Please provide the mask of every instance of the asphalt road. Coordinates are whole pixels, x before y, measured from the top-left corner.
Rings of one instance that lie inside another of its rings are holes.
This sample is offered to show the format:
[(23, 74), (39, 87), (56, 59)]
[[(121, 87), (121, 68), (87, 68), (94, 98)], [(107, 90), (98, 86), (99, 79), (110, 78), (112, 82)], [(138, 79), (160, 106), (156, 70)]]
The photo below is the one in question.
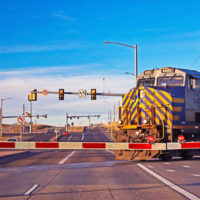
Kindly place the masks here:
[[(22, 155), (18, 155), (2, 159), (0, 159), (0, 199), (29, 199), (33, 200), (38, 199), (57, 199), (61, 200), (65, 199), (76, 200), (92, 200), (96, 199), (111, 200), (147, 199), (149, 200), (188, 199), (181, 193), (188, 192), (192, 197), (200, 198), (200, 157), (189, 161), (184, 161), (177, 159), (170, 162), (163, 162), (156, 160), (142, 162), (128, 161), (116, 161), (113, 152), (104, 150), (96, 151), (83, 150), (67, 151), (55, 151), (41, 151), (28, 152)], [(103, 141), (109, 141), (108, 137), (98, 130), (87, 130), (83, 133), (75, 133), (60, 138), (60, 141)], [(180, 193), (171, 188), (159, 180), (147, 171), (140, 167), (144, 167), (172, 182), (169, 184), (181, 187), (182, 191)]]

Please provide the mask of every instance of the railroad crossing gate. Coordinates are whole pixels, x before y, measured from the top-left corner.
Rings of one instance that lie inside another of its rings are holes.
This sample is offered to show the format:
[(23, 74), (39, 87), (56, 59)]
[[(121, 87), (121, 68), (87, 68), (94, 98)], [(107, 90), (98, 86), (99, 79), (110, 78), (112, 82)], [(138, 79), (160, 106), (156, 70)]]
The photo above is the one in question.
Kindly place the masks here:
[(57, 149), (65, 150), (63, 149), (70, 150), (101, 150), (171, 150), (196, 149), (200, 149), (200, 142), (193, 142), (181, 143), (177, 142), (173, 143), (126, 143), (104, 142), (11, 142), (4, 141), (0, 142), (0, 149), (16, 149), (21, 150), (46, 149), (52, 149), (59, 150)]

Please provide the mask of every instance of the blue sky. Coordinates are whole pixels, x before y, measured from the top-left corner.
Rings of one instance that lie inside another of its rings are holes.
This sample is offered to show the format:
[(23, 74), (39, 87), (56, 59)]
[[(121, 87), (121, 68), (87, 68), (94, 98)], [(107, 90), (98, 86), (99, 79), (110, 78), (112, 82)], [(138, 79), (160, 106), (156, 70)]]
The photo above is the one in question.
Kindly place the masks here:
[[(54, 1), (40, 0), (23, 0), (14, 1), (9, 0), (7, 1), (1, 1), (0, 12), (0, 78), (2, 85), (0, 88), (1, 99), (8, 96), (14, 96), (13, 103), (9, 102), (10, 106), (10, 111), (6, 110), (5, 112), (19, 112), (14, 105), (22, 103), (28, 104), (26, 98), (28, 91), (37, 87), (46, 88), (50, 90), (52, 86), (48, 80), (55, 81), (53, 85), (55, 89), (62, 88), (69, 90), (81, 88), (82, 83), (78, 81), (84, 75), (84, 82), (88, 83), (87, 89), (97, 87), (102, 91), (102, 78), (106, 77), (106, 90), (126, 92), (132, 87), (133, 80), (131, 76), (124, 75), (125, 70), (134, 73), (134, 53), (133, 49), (113, 44), (104, 44), (103, 41), (110, 41), (119, 42), (131, 45), (138, 44), (138, 60), (139, 74), (145, 69), (155, 67), (172, 66), (176, 67), (198, 69), (200, 68), (200, 61), (199, 57), (200, 53), (200, 1), (170, 0), (166, 1), (162, 0), (136, 0), (117, 0), (113, 1), (105, 0), (58, 0)], [(61, 104), (55, 97), (49, 104), (55, 104), (54, 110), (57, 110), (56, 104)], [(78, 80), (73, 83), (80, 83), (75, 87), (68, 82), (73, 77)], [(19, 90), (21, 95), (12, 92)], [(122, 87), (115, 85), (120, 82)], [(107, 108), (104, 103), (105, 113)], [(8, 90), (5, 94), (5, 86)], [(41, 102), (37, 102), (39, 108)], [(78, 112), (75, 107), (73, 111)], [(87, 109), (83, 112), (90, 112)], [(63, 85), (65, 82), (69, 85)], [(36, 83), (40, 83), (39, 87)]]

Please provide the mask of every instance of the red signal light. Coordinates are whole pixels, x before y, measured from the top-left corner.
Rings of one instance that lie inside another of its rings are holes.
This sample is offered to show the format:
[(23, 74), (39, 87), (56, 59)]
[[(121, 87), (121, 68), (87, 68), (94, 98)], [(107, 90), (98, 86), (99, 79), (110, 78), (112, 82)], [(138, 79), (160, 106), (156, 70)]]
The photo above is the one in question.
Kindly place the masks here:
[(185, 140), (184, 136), (183, 135), (179, 135), (178, 138), (179, 143), (180, 142), (184, 142)]
[(148, 139), (149, 144), (150, 143), (154, 143), (155, 140), (153, 136), (149, 136)]

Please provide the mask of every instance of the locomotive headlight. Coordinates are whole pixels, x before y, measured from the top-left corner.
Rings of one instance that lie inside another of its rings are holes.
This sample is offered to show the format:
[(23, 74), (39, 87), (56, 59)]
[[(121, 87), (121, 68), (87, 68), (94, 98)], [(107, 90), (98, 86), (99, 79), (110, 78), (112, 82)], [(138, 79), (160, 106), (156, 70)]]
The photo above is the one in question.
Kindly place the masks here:
[(148, 124), (148, 119), (144, 119), (143, 122), (144, 124)]
[(118, 124), (121, 125), (123, 124), (123, 120), (118, 120)]
[(140, 93), (140, 97), (141, 99), (145, 98), (145, 94), (144, 89), (141, 89), (139, 95)]

